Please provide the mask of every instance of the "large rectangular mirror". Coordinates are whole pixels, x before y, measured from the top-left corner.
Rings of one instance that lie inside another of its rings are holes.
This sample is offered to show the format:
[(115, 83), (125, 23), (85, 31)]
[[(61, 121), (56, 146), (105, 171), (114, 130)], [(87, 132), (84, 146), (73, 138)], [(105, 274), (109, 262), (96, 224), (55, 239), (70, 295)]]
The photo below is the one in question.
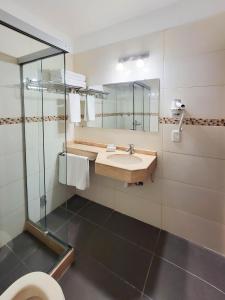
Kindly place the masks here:
[(102, 97), (95, 96), (95, 120), (82, 122), (82, 126), (104, 128), (136, 130), (151, 132), (158, 132), (159, 124), (159, 110), (160, 88), (160, 79), (150, 79), (148, 80), (137, 81), (109, 84), (103, 85), (103, 89), (106, 94)]

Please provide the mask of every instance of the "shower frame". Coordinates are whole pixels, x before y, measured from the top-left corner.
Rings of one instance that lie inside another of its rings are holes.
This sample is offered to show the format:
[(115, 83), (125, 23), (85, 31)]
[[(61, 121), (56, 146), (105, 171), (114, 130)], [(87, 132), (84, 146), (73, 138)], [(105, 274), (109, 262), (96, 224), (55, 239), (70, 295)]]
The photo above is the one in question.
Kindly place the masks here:
[[(22, 109), (23, 129), (23, 146), (24, 150), (23, 152), (25, 165), (26, 167), (26, 155), (25, 132), (25, 124), (24, 89), (25, 87), (23, 81), (23, 68), (25, 64), (59, 55), (63, 55), (64, 65), (64, 80), (65, 78), (65, 72), (66, 64), (65, 55), (70, 51), (65, 43), (45, 33), (0, 9), (0, 25), (2, 25), (37, 41), (49, 46), (50, 48), (45, 49), (19, 58), (17, 61), (20, 68), (20, 85)], [(49, 232), (44, 231), (41, 227), (37, 226), (34, 222), (30, 221), (28, 217), (28, 204), (27, 181), (27, 171), (25, 167), (25, 178), (26, 218), (24, 226), (24, 230), (28, 232), (60, 256), (58, 263), (50, 272), (50, 275), (55, 278), (59, 278), (64, 271), (74, 262), (75, 258), (74, 249), (69, 245), (59, 239)], [(64, 86), (65, 116), (66, 116), (66, 87), (64, 82)], [(65, 142), (66, 140), (66, 117), (65, 118)], [(42, 125), (43, 127), (44, 118), (42, 118)], [(42, 92), (42, 102), (43, 100), (43, 90)], [(45, 217), (46, 219), (46, 212)]]

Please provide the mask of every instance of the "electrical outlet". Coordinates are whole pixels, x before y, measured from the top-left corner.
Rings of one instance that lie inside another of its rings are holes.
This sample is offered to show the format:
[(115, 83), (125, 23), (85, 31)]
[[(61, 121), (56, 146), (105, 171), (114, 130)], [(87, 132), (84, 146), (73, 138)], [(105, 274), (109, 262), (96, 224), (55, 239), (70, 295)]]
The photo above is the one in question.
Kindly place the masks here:
[(176, 142), (181, 142), (181, 132), (178, 130), (172, 130), (171, 137), (171, 141)]

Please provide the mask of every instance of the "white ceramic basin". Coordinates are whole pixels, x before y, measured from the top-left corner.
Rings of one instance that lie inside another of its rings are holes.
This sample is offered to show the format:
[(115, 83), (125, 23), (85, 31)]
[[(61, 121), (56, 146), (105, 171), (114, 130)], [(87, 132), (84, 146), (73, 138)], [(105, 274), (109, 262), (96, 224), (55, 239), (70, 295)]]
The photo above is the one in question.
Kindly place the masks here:
[(137, 164), (142, 162), (142, 159), (136, 156), (128, 154), (112, 154), (108, 156), (107, 155), (107, 160), (108, 159), (113, 162), (129, 165), (130, 164)]

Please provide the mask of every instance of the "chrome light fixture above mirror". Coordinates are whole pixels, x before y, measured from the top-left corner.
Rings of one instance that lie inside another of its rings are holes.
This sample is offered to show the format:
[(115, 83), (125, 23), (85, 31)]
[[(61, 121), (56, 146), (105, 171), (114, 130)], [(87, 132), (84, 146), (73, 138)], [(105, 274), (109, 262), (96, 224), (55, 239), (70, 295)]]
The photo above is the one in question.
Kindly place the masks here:
[(144, 67), (144, 59), (145, 59), (149, 58), (150, 54), (149, 52), (142, 52), (144, 53), (132, 55), (128, 56), (126, 56), (119, 58), (118, 62), (116, 67), (118, 71), (122, 71), (124, 68), (124, 63), (130, 62), (132, 61), (136, 61), (136, 65), (139, 69), (140, 68)]

